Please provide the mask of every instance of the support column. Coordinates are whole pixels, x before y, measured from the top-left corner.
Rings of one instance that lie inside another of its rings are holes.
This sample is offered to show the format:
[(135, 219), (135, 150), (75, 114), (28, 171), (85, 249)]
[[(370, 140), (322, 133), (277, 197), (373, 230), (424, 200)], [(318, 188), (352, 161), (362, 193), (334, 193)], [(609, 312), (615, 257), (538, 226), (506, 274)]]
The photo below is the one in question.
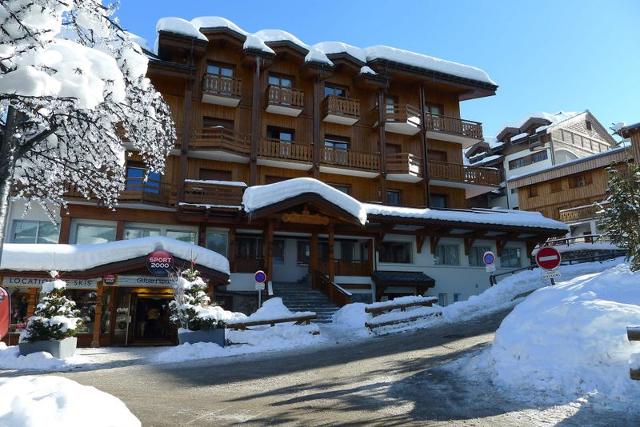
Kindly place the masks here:
[(313, 145), (312, 149), (313, 159), (313, 177), (319, 180), (320, 173), (319, 168), (322, 152), (323, 145), (321, 142), (320, 119), (321, 113), (321, 101), (323, 90), (323, 83), (320, 79), (320, 75), (316, 75), (314, 80), (313, 91), (313, 134), (312, 141)]
[(70, 215), (61, 208), (61, 221), (60, 225), (59, 244), (68, 244), (70, 237), (70, 231), (71, 219)]
[(28, 292), (27, 301), (27, 317), (29, 317), (33, 316), (37, 305), (37, 297), (38, 289), (36, 288), (29, 288)]
[(261, 82), (261, 73), (262, 59), (258, 56), (256, 59), (255, 70), (252, 81), (252, 101), (251, 124), (251, 141), (250, 164), (250, 186), (257, 185), (257, 156), (260, 140), (260, 132), (261, 96), (262, 87)]
[(193, 80), (189, 79), (185, 84), (184, 98), (183, 103), (183, 125), (181, 131), (182, 141), (180, 149), (180, 155), (178, 173), (179, 180), (178, 185), (178, 200), (182, 200), (184, 193), (184, 182), (187, 177), (188, 167), (188, 151), (191, 139), (192, 129), (191, 129), (193, 85)]
[(267, 226), (264, 233), (263, 245), (263, 249), (265, 260), (265, 268), (268, 280), (272, 280), (273, 266), (273, 244), (274, 224), (272, 219), (267, 222)]
[(420, 85), (419, 92), (421, 123), (420, 135), (421, 139), (420, 148), (420, 152), (423, 166), (422, 170), (423, 178), (423, 188), (425, 199), (425, 206), (430, 208), (430, 185), (429, 183), (430, 179), (428, 157), (427, 121), (426, 106), (426, 98), (423, 84)]
[(198, 245), (202, 247), (206, 247), (206, 223), (200, 223), (198, 226)]
[(386, 107), (385, 98), (385, 94), (383, 89), (378, 89), (378, 128), (379, 150), (379, 187), (381, 193), (379, 199), (384, 205), (387, 202), (386, 197), (386, 143), (385, 126), (384, 128), (385, 120)]
[(117, 241), (119, 240), (123, 240), (124, 238), (124, 232), (125, 224), (123, 220), (118, 220), (116, 224), (116, 235), (115, 237)]
[(229, 261), (230, 265), (230, 271), (235, 273), (236, 269), (236, 229), (232, 227), (229, 231), (228, 238), (229, 239), (228, 244), (228, 250), (227, 257)]
[(100, 346), (100, 341), (101, 321), (103, 309), (103, 294), (104, 288), (103, 281), (99, 280), (97, 284), (96, 295), (96, 304), (94, 316), (94, 325), (92, 334), (92, 338), (91, 347), (95, 348)]
[(334, 245), (335, 241), (334, 236), (334, 228), (333, 223), (330, 223), (328, 227), (328, 275), (330, 281), (333, 282), (335, 278), (334, 250)]

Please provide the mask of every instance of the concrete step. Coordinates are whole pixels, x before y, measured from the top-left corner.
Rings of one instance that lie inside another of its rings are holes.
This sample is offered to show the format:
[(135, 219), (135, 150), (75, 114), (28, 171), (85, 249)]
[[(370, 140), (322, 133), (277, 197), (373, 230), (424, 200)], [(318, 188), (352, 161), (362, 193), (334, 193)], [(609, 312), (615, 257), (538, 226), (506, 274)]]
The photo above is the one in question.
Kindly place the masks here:
[(308, 283), (275, 282), (273, 285), (274, 295), (282, 298), (284, 304), (292, 311), (311, 311), (317, 313), (316, 323), (330, 323), (334, 313), (339, 309), (328, 298), (326, 295), (319, 291), (310, 287)]

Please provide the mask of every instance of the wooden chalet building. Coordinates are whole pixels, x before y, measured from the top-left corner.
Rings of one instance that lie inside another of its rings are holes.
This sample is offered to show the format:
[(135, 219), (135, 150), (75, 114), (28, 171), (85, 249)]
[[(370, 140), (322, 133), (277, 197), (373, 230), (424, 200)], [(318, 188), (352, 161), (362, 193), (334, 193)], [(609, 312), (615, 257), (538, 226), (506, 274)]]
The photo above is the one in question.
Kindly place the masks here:
[(116, 211), (107, 210), (91, 202), (70, 198), (69, 210), (55, 227), (37, 208), (24, 215), (21, 201), (13, 203), (8, 229), (9, 242), (88, 244), (162, 235), (208, 248), (229, 258), (231, 280), (212, 289), (216, 299), (230, 309), (249, 312), (255, 309), (256, 296), (253, 272), (264, 269), (278, 296), (278, 283), (311, 285), (323, 291), (337, 306), (354, 300), (369, 301), (425, 292), (438, 297), (443, 305), (475, 295), (490, 286), (481, 255), (489, 249), (498, 253), (498, 270), (528, 265), (530, 251), (537, 242), (567, 233), (566, 226), (535, 213), (466, 208), (465, 190), (498, 188), (501, 178), (497, 169), (463, 165), (462, 149), (483, 140), (482, 124), (460, 117), (459, 102), (495, 94), (497, 86), (483, 70), (381, 45), (363, 49), (333, 41), (310, 46), (283, 30), (266, 30), (250, 34), (224, 18), (205, 17), (187, 21), (167, 17), (158, 22), (157, 54), (150, 55), (148, 76), (172, 109), (179, 138), (163, 175), (151, 174), (144, 183), (145, 171), (134, 155), (128, 160), (127, 185)]

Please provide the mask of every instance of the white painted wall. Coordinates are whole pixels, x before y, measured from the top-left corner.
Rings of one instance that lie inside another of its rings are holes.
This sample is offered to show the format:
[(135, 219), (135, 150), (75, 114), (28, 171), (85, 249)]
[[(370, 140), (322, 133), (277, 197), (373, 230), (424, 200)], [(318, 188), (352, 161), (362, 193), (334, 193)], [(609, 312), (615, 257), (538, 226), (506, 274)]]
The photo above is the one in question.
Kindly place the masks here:
[[(296, 282), (302, 279), (306, 275), (308, 274), (308, 265), (299, 265), (297, 262), (297, 240), (289, 238), (290, 239), (285, 239), (284, 258), (284, 262), (279, 262), (274, 259), (272, 281), (292, 282)], [(275, 239), (280, 239), (276, 235)]]

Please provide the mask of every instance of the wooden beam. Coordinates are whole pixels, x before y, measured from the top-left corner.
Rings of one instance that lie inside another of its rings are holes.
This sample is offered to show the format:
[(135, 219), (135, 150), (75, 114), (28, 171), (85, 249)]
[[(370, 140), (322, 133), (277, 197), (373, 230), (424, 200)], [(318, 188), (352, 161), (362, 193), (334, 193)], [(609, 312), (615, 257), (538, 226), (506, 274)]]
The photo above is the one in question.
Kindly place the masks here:
[(416, 249), (418, 254), (421, 254), (423, 245), (426, 238), (426, 236), (422, 235), (416, 234)]
[(69, 244), (70, 234), (71, 216), (67, 211), (66, 213), (64, 208), (61, 211), (61, 218), (59, 238), (59, 244)]
[(425, 206), (430, 208), (430, 178), (429, 174), (428, 153), (427, 124), (426, 126), (426, 110), (425, 112), (426, 100), (424, 86), (420, 84), (419, 91), (419, 96), (421, 117), (420, 142), (420, 152), (422, 163), (423, 188), (425, 199)]
[(436, 248), (439, 242), (441, 237), (439, 236), (431, 236), (430, 239), (430, 246), (431, 254), (434, 255), (435, 255), (436, 251)]
[(335, 237), (333, 225), (332, 223), (328, 225), (328, 276), (330, 281), (334, 283), (335, 275), (334, 252)]
[(310, 244), (310, 259), (309, 263), (310, 269), (310, 274), (318, 270), (318, 258), (319, 244), (318, 233), (314, 231), (311, 235)]

